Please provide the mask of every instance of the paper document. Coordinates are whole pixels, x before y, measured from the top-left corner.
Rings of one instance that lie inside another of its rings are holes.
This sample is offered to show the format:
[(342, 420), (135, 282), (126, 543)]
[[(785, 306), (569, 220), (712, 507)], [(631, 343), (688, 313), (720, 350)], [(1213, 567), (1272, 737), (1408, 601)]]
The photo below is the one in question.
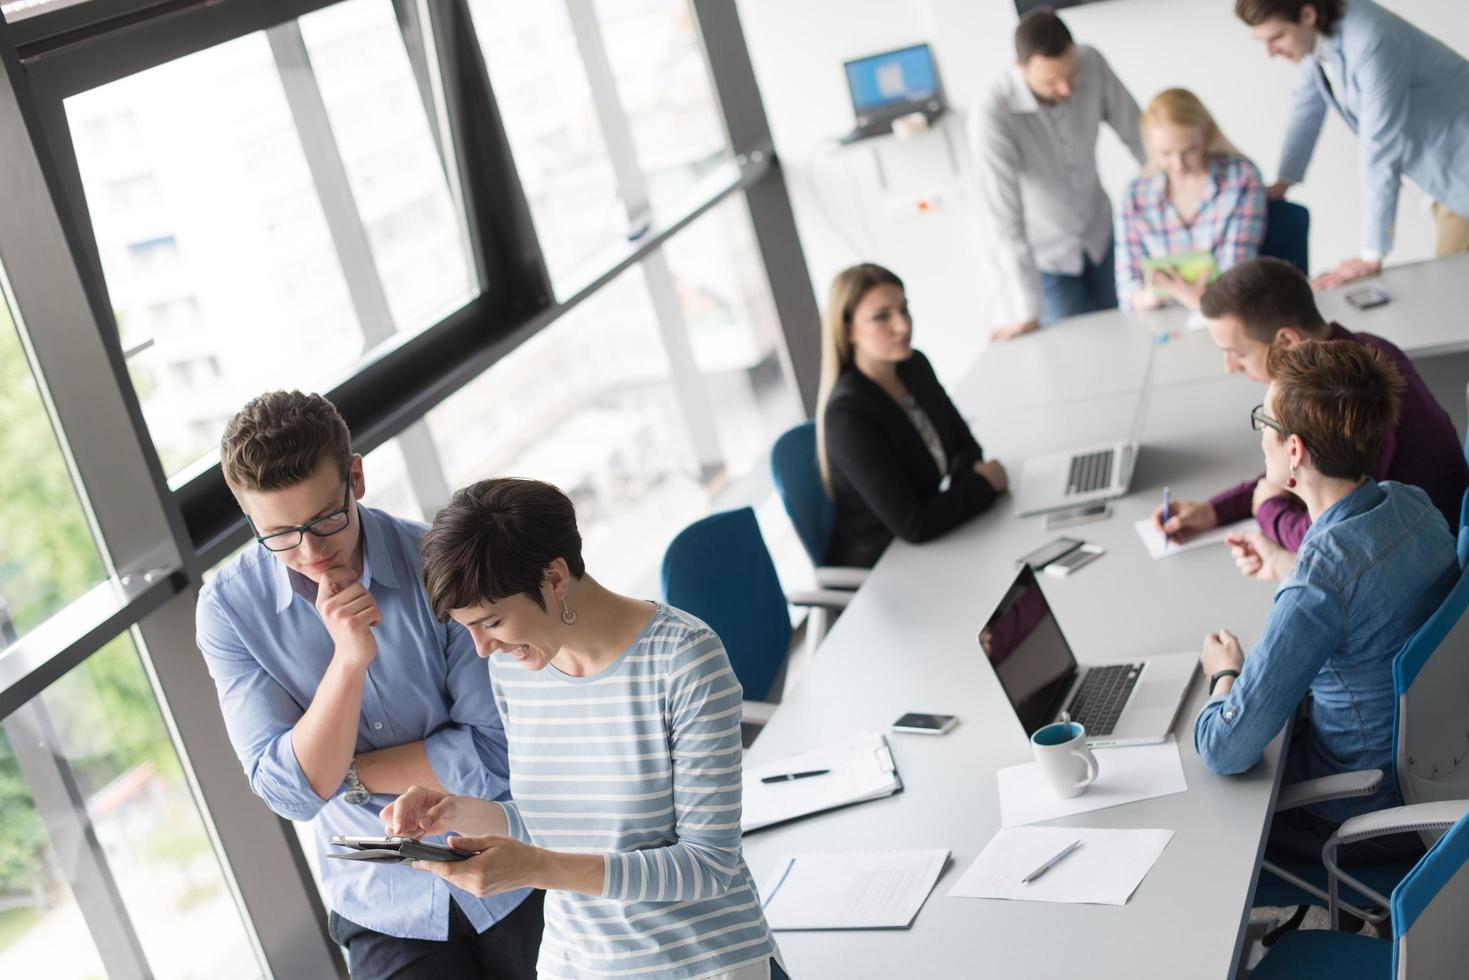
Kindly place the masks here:
[(1253, 517), (1202, 533), (1183, 543), (1172, 541), (1165, 542), (1163, 535), (1156, 530), (1150, 516), (1134, 522), (1134, 527), (1138, 535), (1145, 545), (1152, 558), (1163, 558), (1200, 548), (1223, 543), (1228, 534), (1259, 530)]
[(1082, 795), (1068, 799), (1057, 798), (1049, 789), (1035, 762), (1031, 762), (999, 770), (997, 774), (1001, 809), (1001, 824), (1006, 828), (1186, 791), (1187, 786), (1176, 741), (1171, 737), (1160, 744), (1093, 749), (1099, 768), (1098, 778)]
[[(841, 742), (755, 767), (745, 767), (743, 775), (743, 804), (742, 829), (747, 832), (774, 824), (850, 804), (889, 796), (903, 787), (885, 735), (877, 733), (860, 733)], [(831, 770), (827, 774), (789, 781), (762, 783), (761, 777), (822, 769)]]
[[(1001, 829), (950, 890), (950, 897), (1009, 899), (1014, 900), (1117, 905), (1125, 905), (1174, 835), (1171, 829), (1102, 829), (1063, 827), (1017, 827)], [(1040, 876), (1025, 884), (1021, 880), (1076, 840), (1082, 844)]]
[(948, 862), (949, 850), (900, 850), (859, 852), (809, 853), (782, 856), (761, 888), (762, 904), (769, 927), (775, 930), (892, 928), (909, 927)]

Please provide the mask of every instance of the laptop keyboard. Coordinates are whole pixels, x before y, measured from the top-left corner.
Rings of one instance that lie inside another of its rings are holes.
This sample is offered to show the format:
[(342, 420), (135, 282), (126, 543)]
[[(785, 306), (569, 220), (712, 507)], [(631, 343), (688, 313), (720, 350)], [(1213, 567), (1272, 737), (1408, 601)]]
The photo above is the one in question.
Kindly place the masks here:
[(1112, 733), (1130, 694), (1140, 676), (1141, 664), (1119, 664), (1093, 668), (1088, 671), (1071, 701), (1068, 710), (1072, 720), (1083, 725), (1089, 737), (1104, 736)]
[(1114, 450), (1110, 448), (1104, 450), (1072, 457), (1066, 491), (1068, 495), (1095, 491), (1110, 485)]

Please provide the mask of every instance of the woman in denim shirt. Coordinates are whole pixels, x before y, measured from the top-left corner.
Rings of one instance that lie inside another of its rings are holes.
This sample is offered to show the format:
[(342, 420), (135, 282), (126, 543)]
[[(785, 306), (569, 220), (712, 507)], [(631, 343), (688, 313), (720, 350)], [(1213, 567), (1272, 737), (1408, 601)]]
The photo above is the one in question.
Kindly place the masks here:
[(1394, 655), (1443, 601), (1459, 575), (1454, 544), (1443, 517), (1421, 489), (1396, 482), (1378, 483), (1367, 477), (1386, 430), (1396, 417), (1403, 382), (1393, 366), (1374, 352), (1351, 342), (1310, 341), (1271, 351), (1268, 363), (1273, 380), (1263, 404), (1251, 413), (1252, 426), (1260, 432), (1267, 478), (1290, 489), (1305, 503), (1313, 522), (1295, 558), (1257, 533), (1231, 537), (1240, 570), (1263, 580), (1281, 579), (1263, 634), (1247, 659), (1234, 636), (1224, 629), (1206, 638), (1201, 661), (1213, 695), (1195, 721), (1194, 740), (1201, 759), (1215, 773), (1240, 773), (1252, 767), (1307, 694), (1311, 696), (1308, 724), (1298, 729), (1287, 754), (1286, 782), (1363, 769), (1383, 769), (1382, 789), (1371, 797), (1333, 801), (1277, 817), (1270, 836), (1273, 849), (1315, 855), (1333, 828), (1348, 817), (1399, 803), (1393, 764), (1394, 689), (1391, 668)]

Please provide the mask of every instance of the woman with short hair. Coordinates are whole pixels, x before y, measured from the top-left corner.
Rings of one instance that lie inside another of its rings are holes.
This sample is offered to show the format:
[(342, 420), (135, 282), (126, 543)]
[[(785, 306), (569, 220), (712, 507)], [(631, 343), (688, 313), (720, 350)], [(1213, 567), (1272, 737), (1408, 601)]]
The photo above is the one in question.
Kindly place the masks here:
[(572, 502), (558, 488), (533, 480), (495, 478), (461, 489), (436, 517), (422, 544), (425, 589), (437, 617), (464, 625), (485, 660), (509, 749), (511, 799), (496, 802), (451, 796), (415, 786), (383, 811), (387, 833), (413, 837), (454, 831), (450, 844), (476, 853), (466, 861), (416, 864), (479, 896), (528, 886), (545, 889), (546, 926), (537, 967), (542, 977), (654, 977), (678, 980), (783, 980), (785, 976), (741, 847), (741, 690), (719, 638), (704, 623), (677, 609), (611, 592), (586, 573)]

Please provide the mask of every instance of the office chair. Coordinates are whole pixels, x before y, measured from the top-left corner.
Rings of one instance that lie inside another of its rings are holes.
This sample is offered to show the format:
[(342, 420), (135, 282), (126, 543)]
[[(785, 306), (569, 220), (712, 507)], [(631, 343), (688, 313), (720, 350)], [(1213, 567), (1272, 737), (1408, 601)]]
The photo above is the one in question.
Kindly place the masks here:
[(772, 477), (786, 511), (813, 566), (818, 587), (833, 589), (856, 589), (865, 581), (868, 569), (824, 566), (835, 517), (835, 508), (823, 485), (817, 458), (816, 427), (814, 421), (805, 421), (789, 429), (778, 438), (772, 448), (770, 462)]
[(1309, 258), (1308, 237), (1310, 222), (1309, 210), (1302, 205), (1284, 199), (1267, 202), (1266, 228), (1259, 255), (1279, 258), (1290, 263), (1309, 276)]
[(753, 725), (763, 724), (773, 714), (775, 706), (769, 699), (779, 694), (778, 681), (786, 664), (794, 631), (787, 603), (797, 606), (839, 608), (849, 601), (853, 593), (821, 590), (784, 594), (752, 508), (745, 508), (713, 514), (685, 527), (668, 546), (661, 566), (661, 584), (665, 601), (701, 619), (719, 635), (746, 696), (744, 720)]
[[(1393, 818), (1393, 829), (1377, 829), (1375, 833), (1392, 833), (1410, 824), (1414, 830), (1426, 825), (1450, 827), (1392, 891), (1390, 902), (1393, 926), (1392, 940), (1330, 930), (1299, 931), (1282, 937), (1250, 974), (1251, 980), (1290, 980), (1305, 977), (1331, 977), (1335, 980), (1425, 980), (1469, 976), (1469, 931), (1463, 927), (1469, 912), (1469, 819), (1460, 805), (1457, 817), (1452, 816), (1453, 804), (1433, 803), (1394, 809), (1418, 812), (1416, 816)], [(1364, 825), (1392, 811), (1349, 819), (1338, 832), (1359, 839), (1374, 833)]]
[(1457, 553), (1461, 569), (1469, 567), (1469, 488), (1467, 488), (1461, 504), (1461, 510), (1457, 540)]
[[(1254, 905), (1326, 905), (1334, 928), (1342, 909), (1375, 924), (1387, 919), (1391, 905), (1386, 893), (1412, 868), (1411, 860), (1355, 867), (1349, 873), (1337, 864), (1335, 854), (1339, 845), (1394, 832), (1417, 831), (1430, 845), (1443, 827), (1413, 822), (1419, 807), (1449, 807), (1454, 819), (1469, 805), (1469, 754), (1466, 750), (1466, 719), (1469, 715), (1469, 658), (1462, 654), (1469, 640), (1469, 572), (1462, 572), (1459, 580), (1441, 605), (1408, 641), (1393, 660), (1393, 677), (1397, 699), (1394, 740), (1395, 766), (1399, 792), (1406, 805), (1355, 817), (1343, 824), (1323, 850), (1323, 862), (1263, 860)], [(1381, 783), (1381, 769), (1320, 776), (1281, 788), (1275, 812), (1307, 804), (1376, 793)], [(1304, 909), (1267, 939), (1267, 945), (1283, 938), (1279, 933), (1297, 926)], [(1357, 833), (1348, 827), (1365, 828), (1371, 832)], [(1338, 883), (1344, 882), (1349, 890), (1344, 895)]]

